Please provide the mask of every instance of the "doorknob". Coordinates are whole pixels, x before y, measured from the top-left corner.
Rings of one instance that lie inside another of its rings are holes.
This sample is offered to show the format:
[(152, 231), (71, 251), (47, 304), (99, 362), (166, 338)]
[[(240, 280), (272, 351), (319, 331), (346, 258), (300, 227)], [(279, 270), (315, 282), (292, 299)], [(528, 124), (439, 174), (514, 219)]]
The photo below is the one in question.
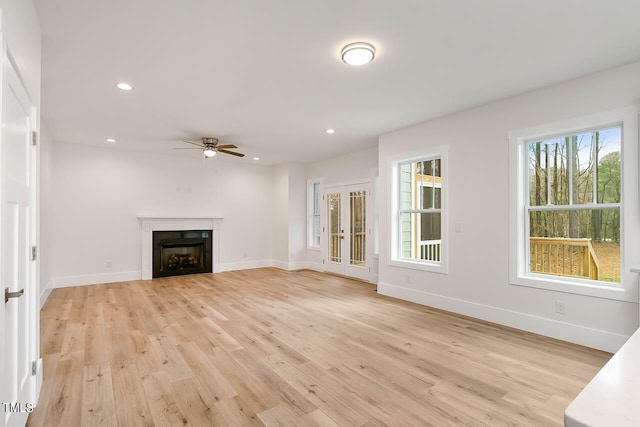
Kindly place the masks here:
[(5, 305), (9, 300), (11, 298), (17, 298), (23, 295), (24, 293), (24, 288), (16, 292), (9, 292), (9, 288), (5, 288)]

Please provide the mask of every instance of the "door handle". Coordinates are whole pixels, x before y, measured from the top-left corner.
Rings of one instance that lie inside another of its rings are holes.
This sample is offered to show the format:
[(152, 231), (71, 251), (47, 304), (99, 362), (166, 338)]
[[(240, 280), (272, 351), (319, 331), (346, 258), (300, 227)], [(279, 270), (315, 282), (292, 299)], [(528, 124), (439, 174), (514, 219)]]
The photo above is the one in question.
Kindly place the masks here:
[(24, 288), (16, 292), (9, 292), (9, 288), (5, 288), (5, 294), (4, 292), (5, 298), (4, 296), (5, 301), (5, 305), (9, 300), (11, 298), (17, 298), (23, 295), (24, 293)]

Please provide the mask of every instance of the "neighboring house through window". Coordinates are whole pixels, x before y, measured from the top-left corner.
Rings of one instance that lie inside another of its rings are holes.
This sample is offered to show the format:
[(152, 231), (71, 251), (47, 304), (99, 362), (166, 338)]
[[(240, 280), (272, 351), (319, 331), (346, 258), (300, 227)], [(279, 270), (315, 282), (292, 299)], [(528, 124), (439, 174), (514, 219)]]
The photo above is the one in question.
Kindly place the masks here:
[(393, 211), (391, 263), (407, 267), (440, 272), (446, 272), (446, 204), (446, 150), (442, 149), (420, 157), (397, 161), (392, 164), (392, 175), (394, 179)]

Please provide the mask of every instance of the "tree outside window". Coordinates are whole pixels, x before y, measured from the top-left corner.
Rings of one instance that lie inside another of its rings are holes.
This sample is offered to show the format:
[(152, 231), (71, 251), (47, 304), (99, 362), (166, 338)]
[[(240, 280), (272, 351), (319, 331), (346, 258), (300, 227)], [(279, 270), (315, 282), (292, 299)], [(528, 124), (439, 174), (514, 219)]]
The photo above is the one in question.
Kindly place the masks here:
[(621, 176), (621, 126), (616, 126), (555, 137), (544, 138), (527, 142), (528, 198), (526, 221), (529, 242), (528, 265), (529, 273), (571, 277), (577, 277), (607, 282), (620, 283), (621, 252), (620, 248)]

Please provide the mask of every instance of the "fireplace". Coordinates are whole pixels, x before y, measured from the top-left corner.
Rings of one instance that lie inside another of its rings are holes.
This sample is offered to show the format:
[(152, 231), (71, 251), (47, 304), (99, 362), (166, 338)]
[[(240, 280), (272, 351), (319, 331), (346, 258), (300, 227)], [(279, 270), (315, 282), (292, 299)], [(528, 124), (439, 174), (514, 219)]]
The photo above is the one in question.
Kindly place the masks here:
[(138, 215), (137, 218), (140, 224), (141, 248), (141, 280), (153, 279), (153, 255), (154, 249), (153, 234), (157, 231), (167, 231), (212, 230), (211, 238), (212, 246), (212, 266), (207, 272), (217, 273), (222, 271), (221, 258), (220, 237), (223, 219), (223, 217), (218, 215), (172, 216), (161, 215)]
[(190, 274), (212, 272), (212, 240), (213, 230), (181, 230), (179, 231), (153, 231), (153, 278)]

